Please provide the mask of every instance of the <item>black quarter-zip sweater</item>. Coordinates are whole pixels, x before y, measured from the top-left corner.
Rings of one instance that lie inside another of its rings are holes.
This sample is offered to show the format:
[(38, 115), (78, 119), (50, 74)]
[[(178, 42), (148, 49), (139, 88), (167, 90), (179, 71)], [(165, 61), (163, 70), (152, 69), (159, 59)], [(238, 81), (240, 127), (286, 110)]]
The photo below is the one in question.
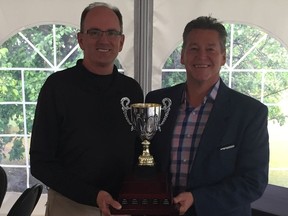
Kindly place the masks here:
[(76, 66), (53, 74), (48, 77), (41, 90), (38, 99), (32, 132), (30, 152), (31, 174), (50, 188), (79, 203), (96, 206), (96, 198), (99, 190), (106, 190), (115, 198), (118, 193), (123, 177), (130, 172), (133, 167), (135, 144), (137, 137), (136, 133), (132, 131), (123, 114), (122, 107), (120, 101), (122, 97), (127, 97), (131, 100), (129, 104), (143, 102), (143, 93), (141, 87), (135, 80), (119, 73), (115, 65), (111, 75), (96, 75), (87, 70), (82, 64), (82, 60), (79, 60)]

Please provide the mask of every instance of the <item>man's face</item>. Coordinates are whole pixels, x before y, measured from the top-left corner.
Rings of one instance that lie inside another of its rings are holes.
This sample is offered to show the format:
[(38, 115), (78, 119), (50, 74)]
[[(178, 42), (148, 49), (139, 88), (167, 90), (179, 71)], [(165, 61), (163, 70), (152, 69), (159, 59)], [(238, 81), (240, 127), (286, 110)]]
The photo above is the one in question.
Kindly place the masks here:
[(187, 74), (187, 80), (200, 83), (206, 82), (212, 85), (218, 80), (221, 67), (225, 64), (226, 60), (226, 51), (221, 49), (219, 34), (218, 32), (213, 30), (199, 29), (193, 29), (188, 35), (186, 39), (186, 45), (183, 49), (181, 55), (181, 63), (185, 66)]
[[(124, 35), (113, 35), (105, 33), (101, 33), (97, 35), (97, 30), (104, 31), (121, 32), (120, 24), (118, 18), (114, 12), (110, 9), (105, 7), (97, 7), (88, 12), (83, 24), (83, 33), (78, 33), (78, 42), (80, 46), (84, 53), (84, 64), (89, 68), (95, 68), (99, 67), (106, 68), (112, 67), (115, 59), (120, 51), (122, 50), (124, 41)], [(87, 35), (87, 31), (92, 33)]]

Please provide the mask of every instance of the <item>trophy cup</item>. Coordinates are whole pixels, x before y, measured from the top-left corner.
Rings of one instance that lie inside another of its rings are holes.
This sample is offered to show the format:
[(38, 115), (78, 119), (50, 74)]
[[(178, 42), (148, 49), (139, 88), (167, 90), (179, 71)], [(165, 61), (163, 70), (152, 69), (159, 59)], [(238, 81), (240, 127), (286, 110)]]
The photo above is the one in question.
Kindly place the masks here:
[[(121, 99), (122, 110), (128, 124), (131, 125), (131, 131), (135, 130), (139, 135), (141, 139), (143, 147), (142, 153), (138, 158), (138, 164), (133, 175), (127, 176), (123, 183), (122, 187), (120, 191), (118, 200), (122, 206), (122, 210), (111, 209), (111, 214), (148, 215), (178, 215), (178, 212), (172, 202), (172, 197), (171, 186), (167, 175), (163, 173), (157, 173), (156, 171), (154, 159), (149, 150), (150, 141), (156, 133), (157, 131), (161, 131), (161, 127), (167, 119), (172, 102), (169, 98), (165, 98), (162, 100), (163, 108), (161, 104), (153, 103), (136, 103), (129, 106), (130, 102), (129, 98), (125, 97)], [(164, 111), (163, 119), (161, 121), (161, 111)], [(130, 119), (128, 116), (128, 111), (130, 111)]]

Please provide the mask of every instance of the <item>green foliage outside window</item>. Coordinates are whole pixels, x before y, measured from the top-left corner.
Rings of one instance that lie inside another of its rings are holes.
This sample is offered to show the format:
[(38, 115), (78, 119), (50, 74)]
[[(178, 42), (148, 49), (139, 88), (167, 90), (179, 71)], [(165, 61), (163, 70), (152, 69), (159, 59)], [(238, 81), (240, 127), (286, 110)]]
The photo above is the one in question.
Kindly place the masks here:
[(20, 32), (12, 37), (0, 46), (0, 66), (2, 69), (0, 72), (0, 133), (6, 136), (0, 136), (0, 163), (4, 159), (11, 161), (18, 161), (23, 159), (25, 150), (23, 136), (30, 138), (36, 104), (39, 91), (48, 76), (55, 71), (70, 67), (75, 65), (76, 60), (82, 57), (82, 53), (79, 47), (76, 39), (77, 29), (70, 27), (59, 25), (43, 25), (27, 29)]

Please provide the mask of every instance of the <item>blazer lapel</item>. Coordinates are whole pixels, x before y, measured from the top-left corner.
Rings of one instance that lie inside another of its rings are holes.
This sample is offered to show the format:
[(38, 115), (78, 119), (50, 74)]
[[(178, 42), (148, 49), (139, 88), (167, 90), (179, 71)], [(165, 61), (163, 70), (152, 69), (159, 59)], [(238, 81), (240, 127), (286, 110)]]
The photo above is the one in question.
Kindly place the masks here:
[(229, 88), (221, 81), (217, 96), (214, 105), (207, 122), (202, 136), (201, 139), (199, 147), (199, 151), (198, 151), (200, 155), (197, 155), (201, 157), (201, 152), (204, 152), (209, 151), (213, 149), (219, 145), (222, 139), (224, 133), (226, 132), (228, 124), (227, 123), (229, 119), (230, 113), (231, 115), (231, 110), (230, 105), (231, 107), (230, 99)]

